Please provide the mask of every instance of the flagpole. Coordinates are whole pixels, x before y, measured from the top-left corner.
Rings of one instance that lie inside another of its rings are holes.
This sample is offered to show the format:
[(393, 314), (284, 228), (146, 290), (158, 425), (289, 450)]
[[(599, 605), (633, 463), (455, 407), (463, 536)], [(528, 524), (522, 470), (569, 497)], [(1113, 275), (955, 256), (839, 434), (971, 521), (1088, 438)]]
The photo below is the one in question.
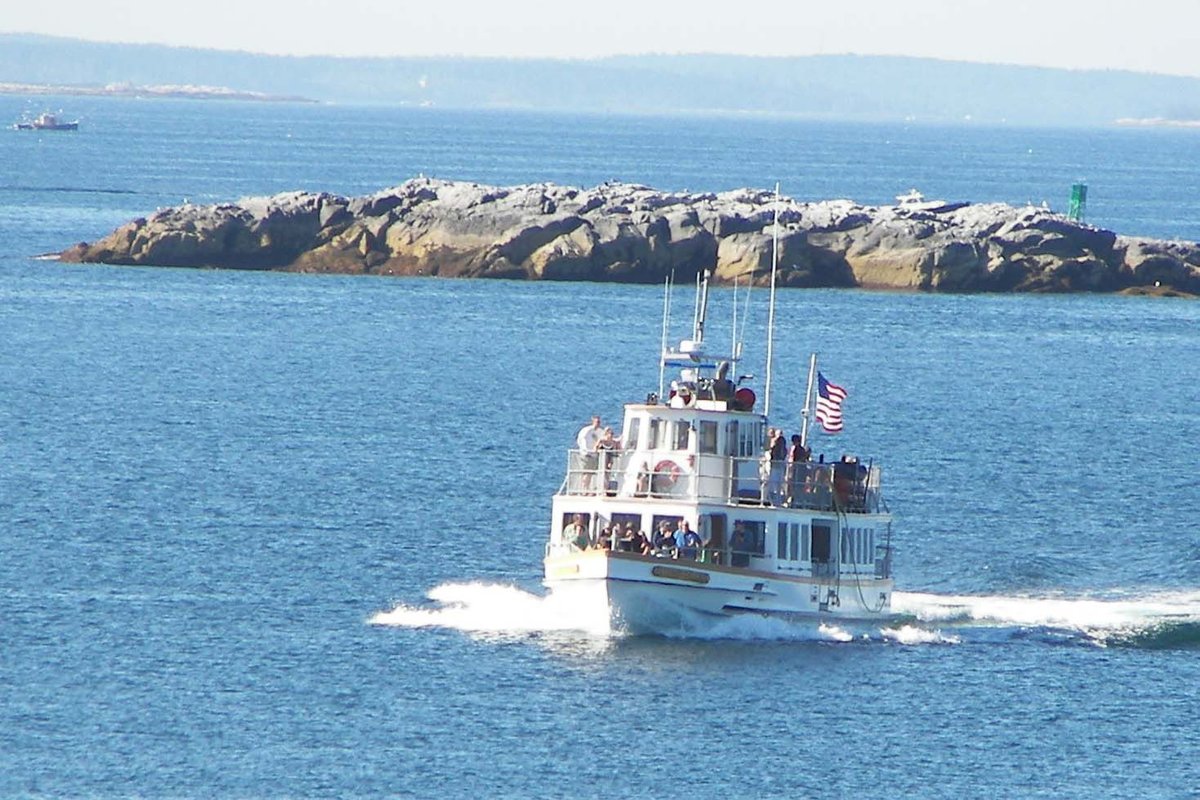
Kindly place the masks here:
[(764, 415), (769, 417), (771, 401), (773, 349), (773, 333), (775, 314), (776, 286), (776, 278), (778, 262), (778, 233), (780, 190), (780, 186), (777, 181), (775, 189), (774, 219), (773, 226), (772, 267), (771, 271), (766, 366)]
[(810, 365), (806, 390), (804, 407), (801, 413), (802, 417), (801, 444), (803, 447), (807, 447), (809, 423), (812, 404), (812, 396), (815, 374), (816, 376), (816, 364), (817, 356), (815, 352), (810, 355)]

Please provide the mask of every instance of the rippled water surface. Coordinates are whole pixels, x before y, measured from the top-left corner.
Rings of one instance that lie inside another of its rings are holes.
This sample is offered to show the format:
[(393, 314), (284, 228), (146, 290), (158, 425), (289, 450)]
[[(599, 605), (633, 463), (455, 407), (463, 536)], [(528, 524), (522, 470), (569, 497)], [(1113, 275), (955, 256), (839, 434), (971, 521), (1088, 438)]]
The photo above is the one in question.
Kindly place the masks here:
[[(549, 179), (585, 185), (613, 178), (694, 190), (783, 184), (795, 196), (883, 202), (915, 185), (933, 197), (1056, 203), (1079, 176), (1090, 180), (1095, 219), (1122, 232), (1197, 239), (1200, 207), (1177, 171), (1195, 160), (1195, 132), (890, 128), (737, 120), (606, 118), (55, 98), (84, 119), (77, 135), (0, 134), (0, 796), (808, 797), (1188, 797), (1200, 794), (1194, 691), (1200, 676), (1200, 307), (1189, 301), (1113, 297), (929, 296), (828, 291), (780, 292), (776, 409), (794, 429), (809, 351), (851, 392), (844, 435), (818, 439), (817, 450), (877, 457), (896, 522), (899, 623), (864, 631), (743, 619), (646, 639), (603, 633), (585, 616), (542, 596), (539, 565), (549, 510), (575, 430), (593, 411), (616, 420), (622, 403), (656, 389), (660, 293), (649, 287), (414, 280), (70, 266), (30, 259), (184, 198), (207, 202), (296, 188), (366, 193), (419, 173), (503, 183)], [(710, 330), (728, 336), (730, 292), (717, 290)], [(0, 119), (19, 117), (26, 101), (0, 98)], [(762, 362), (762, 344), (748, 341), (750, 364)]]

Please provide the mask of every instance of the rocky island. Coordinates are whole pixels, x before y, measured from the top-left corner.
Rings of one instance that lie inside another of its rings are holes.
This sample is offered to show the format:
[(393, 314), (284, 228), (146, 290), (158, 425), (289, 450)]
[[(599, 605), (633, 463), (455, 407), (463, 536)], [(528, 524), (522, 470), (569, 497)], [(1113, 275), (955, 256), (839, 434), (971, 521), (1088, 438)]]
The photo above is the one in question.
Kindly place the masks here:
[(840, 287), (961, 292), (1007, 292), (1136, 291), (1200, 294), (1200, 245), (1123, 236), (1078, 222), (1040, 207), (913, 201), (891, 206), (864, 206), (848, 200), (797, 202), (765, 191), (746, 189), (720, 193), (674, 193), (614, 181), (587, 190), (545, 183), (511, 187), (419, 178), (369, 196), (349, 198), (326, 193), (296, 192), (209, 206), (182, 205), (134, 220), (94, 244), (81, 243), (59, 254), (62, 261), (155, 266), (226, 268), (358, 274), (658, 283), (671, 271), (681, 280), (710, 269), (716, 282), (769, 282), (774, 213), (779, 208), (779, 286)]

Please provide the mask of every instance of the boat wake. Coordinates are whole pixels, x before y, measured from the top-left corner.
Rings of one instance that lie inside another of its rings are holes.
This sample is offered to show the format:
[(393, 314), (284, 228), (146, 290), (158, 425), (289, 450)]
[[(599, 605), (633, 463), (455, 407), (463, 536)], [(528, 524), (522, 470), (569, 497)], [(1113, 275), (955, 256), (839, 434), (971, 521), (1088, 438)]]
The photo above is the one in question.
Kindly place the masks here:
[(1014, 596), (946, 595), (896, 592), (893, 598), (893, 609), (911, 618), (914, 625), (923, 629), (936, 628), (944, 632), (952, 632), (963, 640), (986, 641), (1038, 638), (1048, 641), (1077, 642), (1105, 646), (1123, 646), (1148, 649), (1200, 648), (1200, 590), (1185, 590), (1141, 595), (1065, 596)]
[[(1200, 591), (1179, 591), (1137, 596), (1072, 597), (1066, 596), (1027, 597), (1016, 596), (948, 595), (896, 592), (892, 604), (900, 619), (887, 624), (815, 624), (749, 615), (725, 618), (683, 615), (682, 622), (660, 633), (669, 638), (722, 640), (811, 641), (836, 643), (875, 642), (905, 645), (950, 645), (1028, 640), (1050, 643), (1149, 649), (1200, 649)], [(370, 624), (399, 627), (452, 629), (486, 637), (509, 638), (543, 634), (572, 633), (604, 638), (620, 638), (628, 635), (605, 616), (556, 596), (537, 594), (509, 585), (473, 582), (443, 584), (428, 592), (428, 603), (417, 605), (400, 604), (390, 610), (377, 612), (369, 620)]]

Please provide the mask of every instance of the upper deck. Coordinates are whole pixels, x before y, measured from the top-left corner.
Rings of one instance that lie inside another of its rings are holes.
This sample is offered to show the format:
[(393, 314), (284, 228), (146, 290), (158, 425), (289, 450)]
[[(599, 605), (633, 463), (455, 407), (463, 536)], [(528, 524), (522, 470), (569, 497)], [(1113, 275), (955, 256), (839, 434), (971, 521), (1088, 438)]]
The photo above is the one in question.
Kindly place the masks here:
[(630, 404), (625, 407), (624, 426), (619, 448), (586, 452), (571, 449), (568, 454), (567, 473), (558, 495), (591, 495), (733, 505), (763, 505), (851, 513), (886, 513), (880, 489), (880, 470), (876, 465), (849, 459), (829, 463), (772, 461), (767, 454), (767, 417), (750, 411), (734, 409), (727, 401), (672, 397), (668, 404)]

